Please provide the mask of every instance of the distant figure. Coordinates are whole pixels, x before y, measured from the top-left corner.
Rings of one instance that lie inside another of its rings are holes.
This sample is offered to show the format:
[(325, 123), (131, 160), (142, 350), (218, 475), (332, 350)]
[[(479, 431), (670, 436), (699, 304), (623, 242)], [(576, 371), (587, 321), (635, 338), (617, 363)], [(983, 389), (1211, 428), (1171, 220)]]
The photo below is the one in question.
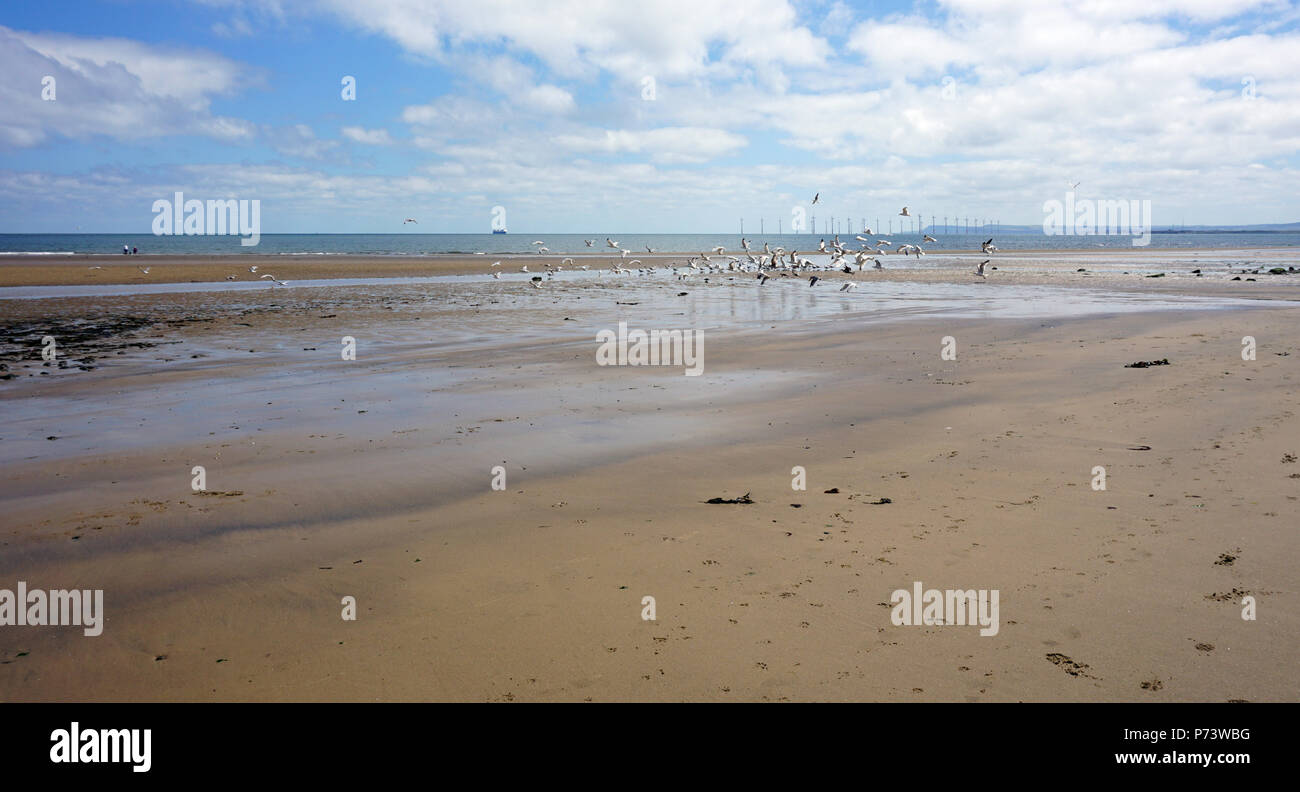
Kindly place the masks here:
[(123, 249), (123, 254), (125, 255), (129, 254), (129, 250), (128, 246), (124, 244)]
[(132, 247), (132, 254), (137, 256), (138, 252), (138, 248), (134, 247)]

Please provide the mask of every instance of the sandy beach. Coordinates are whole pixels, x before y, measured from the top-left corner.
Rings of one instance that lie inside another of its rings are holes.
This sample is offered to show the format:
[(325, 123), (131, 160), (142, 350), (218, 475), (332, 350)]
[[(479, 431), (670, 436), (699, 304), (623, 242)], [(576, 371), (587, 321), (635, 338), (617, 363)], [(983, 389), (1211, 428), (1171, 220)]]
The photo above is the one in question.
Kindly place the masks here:
[[(1118, 252), (1015, 251), (983, 282), (971, 276), (967, 250), (908, 265), (891, 255), (883, 272), (831, 273), (815, 288), (784, 278), (758, 287), (751, 276), (600, 278), (568, 271), (531, 288), (540, 257), (511, 257), (496, 282), (484, 257), (78, 257), (0, 261), (0, 466), (0, 585), (104, 590), (103, 635), (68, 627), (15, 627), (0, 631), (0, 701), (169, 701), (1295, 701), (1300, 602), (1293, 569), (1300, 429), (1300, 274), (1266, 274), (1297, 263), (1295, 250)], [(618, 325), (701, 330), (705, 340), (703, 374), (684, 377), (682, 367), (597, 366), (595, 334)], [(926, 588), (998, 590), (1001, 620), (995, 636), (957, 624), (898, 626), (891, 621), (891, 593), (920, 581)], [(58, 359), (45, 366), (40, 350), (47, 334), (59, 341)], [(194, 283), (195, 289), (149, 294), (144, 285)], [(254, 264), (292, 285), (255, 284)], [(207, 492), (192, 489), (193, 466), (205, 467)], [(355, 597), (357, 619), (342, 619), (343, 597)], [(1256, 619), (1242, 619), (1242, 597), (1256, 599)], [(1243, 336), (1256, 339), (1256, 359), (1243, 360)], [(343, 337), (355, 339), (356, 360), (342, 359)], [(793, 468), (806, 471), (806, 489), (792, 489)], [(1106, 489), (1094, 490), (1095, 467), (1105, 467)], [(654, 597), (655, 620), (643, 619), (644, 597)]]

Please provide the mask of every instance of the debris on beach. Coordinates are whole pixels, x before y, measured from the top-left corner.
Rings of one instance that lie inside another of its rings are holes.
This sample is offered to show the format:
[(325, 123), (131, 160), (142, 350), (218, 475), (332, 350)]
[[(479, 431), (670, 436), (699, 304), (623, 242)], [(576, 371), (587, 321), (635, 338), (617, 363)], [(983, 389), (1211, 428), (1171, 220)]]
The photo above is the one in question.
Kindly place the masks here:
[(878, 500), (870, 503), (870, 505), (880, 505), (889, 504), (893, 503), (892, 499), (887, 497), (883, 497)]
[(1154, 366), (1171, 365), (1166, 357), (1165, 359), (1148, 361), (1139, 361), (1129, 364), (1127, 364), (1123, 367), (1130, 368), (1146, 368)]
[(726, 499), (719, 497), (709, 499), (706, 503), (711, 504), (753, 504), (754, 502), (748, 492), (738, 498)]
[(838, 494), (839, 492), (838, 488), (831, 488), (824, 491), (824, 494)]

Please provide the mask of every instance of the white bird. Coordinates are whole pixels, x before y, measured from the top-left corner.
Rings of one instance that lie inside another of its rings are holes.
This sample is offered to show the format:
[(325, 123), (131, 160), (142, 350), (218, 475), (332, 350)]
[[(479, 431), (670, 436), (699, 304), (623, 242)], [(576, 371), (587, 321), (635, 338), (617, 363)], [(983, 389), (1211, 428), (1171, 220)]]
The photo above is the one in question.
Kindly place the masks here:
[(854, 282), (847, 282), (841, 287), (840, 291), (843, 292), (855, 290), (857, 288), (857, 284)]
[(908, 206), (904, 206), (899, 214), (902, 216), (906, 216), (910, 217)]
[(533, 287), (538, 289), (542, 288), (541, 282), (539, 281), (532, 281), (530, 282)]
[(606, 242), (608, 247), (615, 249), (619, 249), (619, 243), (608, 238), (607, 238)]
[(144, 274), (148, 275), (150, 271), (150, 267), (138, 267), (139, 270)]
[(720, 255), (725, 253), (725, 246), (719, 246), (712, 249), (712, 253), (713, 252)]
[(415, 223), (418, 224), (418, 220), (411, 218), (408, 218), (404, 219), (403, 224)]
[(653, 253), (656, 251), (647, 245), (646, 249), (648, 253)]
[(551, 252), (548, 247), (542, 246), (537, 249), (537, 254), (542, 254)]
[(561, 264), (571, 264), (571, 265), (575, 263), (574, 259), (569, 257), (562, 258)]
[(492, 267), (496, 267), (501, 265), (501, 261), (497, 261), (490, 265)]
[(95, 265), (97, 266), (91, 266), (87, 269), (95, 270), (99, 270), (104, 268), (101, 266)]
[(529, 271), (527, 266), (526, 265), (522, 267), (521, 268), (520, 272), (527, 272)]
[(991, 260), (985, 260), (978, 265), (975, 274), (981, 277), (985, 277), (985, 266), (990, 263)]
[(993, 239), (991, 238), (982, 244), (982, 253), (988, 254), (996, 251), (999, 249), (992, 245)]
[(585, 243), (587, 247), (592, 247), (594, 243), (595, 240), (584, 240)]
[(491, 274), (494, 279), (500, 279), (501, 277), (501, 273), (499, 272), (495, 272)]
[(938, 240), (927, 234), (923, 238), (923, 242), (933, 242), (937, 243)]
[(538, 240), (537, 240), (530, 243), (536, 246), (541, 246), (545, 244), (544, 241)]
[(249, 272), (252, 273), (256, 273), (258, 269), (258, 266), (254, 265), (249, 267)]
[(276, 283), (283, 286), (287, 286), (289, 282), (276, 279), (273, 275), (269, 274), (265, 274), (261, 276), (261, 279), (265, 279), (270, 278)]

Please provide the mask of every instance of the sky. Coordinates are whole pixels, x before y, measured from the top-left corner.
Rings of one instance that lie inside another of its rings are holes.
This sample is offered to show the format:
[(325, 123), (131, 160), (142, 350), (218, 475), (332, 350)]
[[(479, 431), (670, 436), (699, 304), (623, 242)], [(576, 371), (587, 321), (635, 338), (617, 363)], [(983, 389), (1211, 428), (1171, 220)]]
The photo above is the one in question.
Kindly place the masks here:
[(1155, 225), (1271, 223), (1300, 221), (1300, 6), (1274, 0), (946, 0), (914, 3), (775, 0), (44, 0), (0, 5), (0, 232), (149, 232), (155, 199), (259, 199), (263, 233), (486, 233), (500, 216), (512, 233), (708, 233), (790, 224), (801, 207), (819, 232), (828, 217), (884, 220), (908, 205), (912, 214), (1033, 225), (1044, 221), (1044, 204), (1074, 191), (1079, 200), (1149, 200)]

